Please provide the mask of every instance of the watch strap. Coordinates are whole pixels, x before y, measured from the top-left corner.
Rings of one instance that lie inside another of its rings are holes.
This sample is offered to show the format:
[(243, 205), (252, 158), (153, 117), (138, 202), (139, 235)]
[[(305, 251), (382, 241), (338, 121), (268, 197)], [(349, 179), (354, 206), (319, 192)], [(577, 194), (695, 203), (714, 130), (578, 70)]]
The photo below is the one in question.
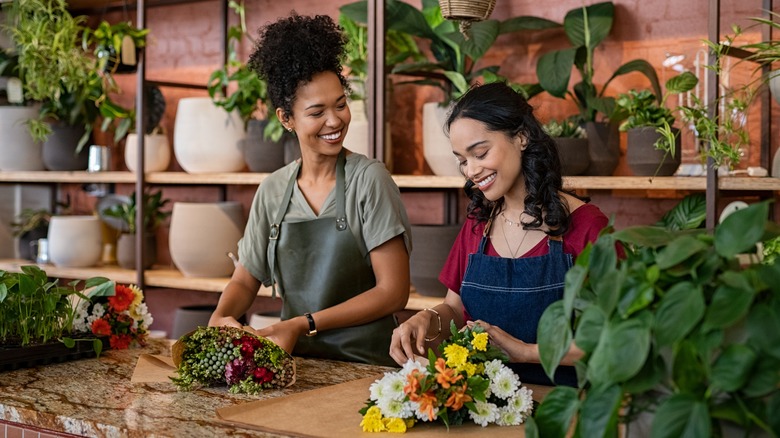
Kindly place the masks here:
[(304, 315), (308, 321), (309, 326), (309, 330), (307, 334), (305, 335), (310, 336), (315, 336), (317, 333), (315, 322), (311, 313), (304, 313)]

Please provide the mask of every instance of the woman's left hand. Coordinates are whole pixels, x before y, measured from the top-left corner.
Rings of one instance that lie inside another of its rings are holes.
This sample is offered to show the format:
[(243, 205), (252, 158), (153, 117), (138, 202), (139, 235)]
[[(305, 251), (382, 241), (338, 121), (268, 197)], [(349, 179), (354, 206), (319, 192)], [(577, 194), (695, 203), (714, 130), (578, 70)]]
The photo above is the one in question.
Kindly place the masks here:
[(303, 333), (300, 328), (300, 325), (297, 318), (286, 320), (258, 330), (256, 331), (258, 335), (265, 337), (274, 342), (287, 352), (291, 354), (296, 344), (298, 339)]
[(518, 339), (509, 334), (499, 327), (490, 324), (480, 320), (475, 321), (468, 321), (467, 325), (471, 327), (478, 325), (485, 329), (488, 334), (491, 343), (501, 349), (509, 357), (509, 361), (514, 363), (539, 362), (538, 355), (538, 349), (536, 344), (529, 344)]

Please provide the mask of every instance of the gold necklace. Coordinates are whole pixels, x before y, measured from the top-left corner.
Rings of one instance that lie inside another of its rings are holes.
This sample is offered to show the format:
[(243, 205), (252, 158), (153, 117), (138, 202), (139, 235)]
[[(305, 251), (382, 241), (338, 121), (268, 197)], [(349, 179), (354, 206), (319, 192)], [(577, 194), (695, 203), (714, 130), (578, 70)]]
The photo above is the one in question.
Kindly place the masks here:
[(505, 222), (511, 226), (521, 227), (522, 225), (522, 223), (520, 221), (516, 222), (509, 219), (504, 215), (504, 212), (502, 212), (501, 215)]
[[(524, 228), (524, 233), (522, 238), (519, 244), (514, 251), (512, 249), (509, 243), (509, 240), (506, 234), (504, 225), (502, 228), (502, 233), (506, 243), (509, 251), (513, 258), (517, 258), (517, 254), (522, 246), (526, 238), (530, 231)], [(511, 225), (513, 225), (513, 222), (509, 220), (504, 217), (505, 221)], [(503, 217), (503, 212), (502, 215)]]

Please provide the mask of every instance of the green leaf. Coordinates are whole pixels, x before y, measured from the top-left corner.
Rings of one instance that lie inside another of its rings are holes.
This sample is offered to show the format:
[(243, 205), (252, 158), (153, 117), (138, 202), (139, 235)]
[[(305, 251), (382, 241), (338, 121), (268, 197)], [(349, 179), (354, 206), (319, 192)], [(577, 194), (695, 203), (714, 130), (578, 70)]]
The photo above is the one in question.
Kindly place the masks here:
[(589, 306), (582, 314), (579, 319), (575, 335), (575, 344), (586, 353), (592, 353), (598, 344), (606, 319), (604, 312), (597, 306)]
[(540, 57), (537, 66), (537, 74), (540, 86), (550, 94), (563, 99), (567, 91), (576, 52), (576, 48), (570, 48), (546, 53)]
[(706, 388), (706, 379), (707, 377), (704, 366), (694, 343), (687, 340), (683, 340), (677, 346), (674, 355), (672, 370), (672, 377), (675, 384), (681, 392), (696, 394), (702, 394)]
[(623, 391), (619, 385), (613, 385), (602, 389), (596, 388), (589, 391), (582, 403), (578, 426), (581, 437), (609, 437), (616, 436), (618, 417), (618, 411), (621, 404)]
[(620, 292), (626, 281), (626, 269), (622, 266), (621, 269), (612, 271), (603, 276), (601, 281), (590, 283), (591, 287), (596, 294), (597, 305), (603, 310), (606, 315), (610, 315), (614, 310), (620, 296)]
[(696, 194), (688, 195), (664, 215), (658, 225), (670, 230), (696, 229), (703, 223), (706, 218), (706, 200), (703, 194), (698, 193)]
[(776, 391), (780, 382), (780, 360), (769, 356), (762, 355), (758, 357), (756, 362), (748, 377), (747, 381), (741, 390), (749, 397), (762, 397)]
[(96, 357), (99, 358), (101, 353), (103, 349), (103, 344), (101, 340), (97, 338), (96, 338), (94, 339), (93, 340), (93, 348), (96, 354)]
[(711, 436), (711, 425), (707, 405), (688, 394), (675, 394), (662, 403), (656, 412), (652, 425), (651, 438), (698, 438)]
[(648, 282), (643, 281), (639, 283), (631, 286), (620, 299), (618, 303), (618, 311), (623, 318), (626, 318), (635, 313), (647, 307), (655, 299), (655, 289), (653, 285)]
[[(1, 303), (5, 300), (8, 295), (8, 288), (5, 283), (0, 283), (0, 303)], [(0, 275), (1, 278), (3, 276), (1, 275)]]
[(597, 240), (590, 255), (590, 270), (591, 282), (600, 282), (603, 277), (609, 273), (614, 271), (617, 263), (617, 253), (615, 249), (614, 237), (607, 235)]
[(75, 340), (71, 338), (67, 337), (65, 337), (61, 338), (61, 340), (66, 347), (69, 348), (73, 348), (75, 345)]
[(654, 67), (648, 62), (642, 59), (635, 59), (620, 66), (604, 84), (601, 94), (603, 93), (609, 83), (615, 78), (634, 72), (640, 73), (646, 77), (650, 83), (656, 97), (659, 99), (662, 95), (661, 87)]
[(780, 415), (776, 415), (780, 410), (780, 390), (773, 395), (773, 396), (768, 399), (766, 413), (767, 421), (771, 429), (776, 435), (780, 435)]
[(538, 328), (538, 345), (540, 360), (545, 371), (550, 378), (553, 379), (554, 373), (563, 357), (569, 349), (572, 339), (572, 333), (569, 324), (569, 314), (564, 313), (562, 301), (557, 301), (546, 308), (539, 321)]
[(752, 368), (757, 358), (756, 353), (750, 348), (744, 345), (738, 344), (733, 344), (728, 346), (725, 350), (716, 360), (713, 366), (712, 371), (711, 378), (713, 385), (727, 392), (732, 392), (741, 388), (748, 379), (748, 375)]
[(539, 438), (539, 430), (534, 417), (529, 417), (525, 419), (524, 426), (524, 432), (526, 438)]
[(613, 234), (616, 240), (628, 243), (651, 248), (656, 248), (667, 245), (677, 236), (660, 227), (644, 226), (636, 226), (634, 227), (628, 227), (622, 230), (617, 231)]
[(748, 312), (753, 301), (754, 295), (750, 288), (744, 289), (739, 289), (726, 285), (721, 285), (716, 289), (711, 302), (708, 307), (702, 330), (707, 331), (717, 328), (724, 328), (730, 326), (744, 317)]
[(517, 16), (500, 22), (499, 33), (502, 34), (525, 30), (542, 30), (546, 29), (563, 28), (562, 24), (541, 17), (531, 16)]
[(747, 320), (747, 328), (751, 345), (758, 347), (758, 349), (775, 358), (780, 360), (780, 316), (776, 310), (763, 303), (757, 305), (751, 310)]
[(764, 202), (753, 204), (746, 208), (739, 210), (728, 216), (716, 227), (714, 235), (715, 239), (714, 243), (716, 252), (723, 257), (728, 259), (733, 257), (737, 254), (753, 250), (757, 242), (762, 238), (764, 231), (764, 226), (768, 217), (768, 204)]
[(569, 315), (571, 314), (573, 307), (573, 303), (575, 298), (581, 290), (588, 273), (587, 269), (584, 267), (579, 265), (575, 265), (566, 272), (564, 284), (563, 309), (564, 314)]
[(462, 33), (458, 32), (456, 34), (458, 38), (457, 40), (463, 52), (473, 60), (480, 60), (485, 54), (494, 44), (499, 34), (499, 24), (497, 20), (484, 20), (472, 23), (468, 33), (469, 38), (465, 39)]
[(393, 30), (432, 40), (441, 43), (440, 38), (434, 31), (432, 26), (420, 10), (402, 1), (392, 0), (386, 0), (386, 22), (389, 30)]
[(705, 311), (705, 302), (702, 290), (687, 282), (675, 284), (665, 295), (661, 300), (656, 315), (655, 322), (656, 340), (659, 346), (669, 345), (678, 341), (687, 335), (703, 316)]
[[(591, 50), (600, 44), (607, 36), (611, 30), (614, 16), (614, 4), (611, 2), (602, 2), (582, 8), (576, 8), (568, 12), (564, 20), (564, 29), (573, 46), (577, 47), (586, 46)], [(585, 15), (583, 10), (587, 11), (587, 27), (585, 21)]]
[(651, 353), (640, 371), (632, 378), (625, 382), (623, 388), (626, 393), (639, 394), (649, 391), (657, 387), (666, 376), (666, 367), (663, 358), (659, 355)]
[(698, 83), (698, 78), (691, 72), (687, 71), (669, 79), (665, 85), (668, 94), (680, 94), (692, 90)]
[(593, 353), (588, 365), (587, 378), (597, 387), (625, 381), (633, 377), (642, 367), (648, 356), (650, 345), (650, 324), (642, 318), (639, 317), (623, 321), (614, 319), (607, 324), (602, 332), (599, 342)]
[(535, 415), (536, 425), (538, 429), (538, 435), (542, 437), (563, 437), (569, 429), (574, 415), (578, 408), (580, 403), (577, 391), (575, 388), (563, 386), (557, 386), (547, 395), (537, 409)]
[(700, 252), (707, 250), (710, 247), (702, 241), (691, 236), (683, 235), (672, 241), (664, 248), (659, 251), (656, 259), (658, 266), (661, 270), (667, 269), (679, 264)]

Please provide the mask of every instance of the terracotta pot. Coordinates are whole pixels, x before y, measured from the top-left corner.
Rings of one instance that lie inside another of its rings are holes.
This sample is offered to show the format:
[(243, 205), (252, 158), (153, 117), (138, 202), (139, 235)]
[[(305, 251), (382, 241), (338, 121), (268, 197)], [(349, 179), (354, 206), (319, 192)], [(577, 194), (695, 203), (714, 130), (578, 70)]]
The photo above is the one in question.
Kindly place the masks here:
[(181, 167), (188, 173), (202, 173), (235, 172), (242, 170), (245, 165), (244, 155), (239, 143), (245, 138), (244, 124), (237, 111), (228, 114), (222, 108), (215, 106), (210, 98), (205, 97), (182, 98), (179, 102), (175, 121), (174, 134), (174, 154)]
[[(163, 134), (149, 134), (144, 136), (144, 173), (166, 171), (169, 166), (171, 158), (171, 154), (170, 147), (167, 135)], [(130, 133), (127, 137), (125, 145), (125, 152), (124, 157), (127, 168), (132, 172), (136, 172), (138, 156), (138, 137), (136, 133)]]
[(676, 136), (674, 157), (664, 151), (655, 148), (654, 144), (661, 136), (654, 127), (641, 127), (627, 130), (627, 164), (634, 174), (638, 176), (670, 176), (674, 174), (679, 166), (681, 161), (681, 141), (678, 129), (672, 128)]
[(226, 277), (231, 275), (234, 269), (233, 262), (227, 253), (237, 254), (237, 243), (243, 234), (244, 222), (241, 202), (203, 203), (175, 202), (173, 206), (170, 227), (169, 248), (172, 261), (185, 277)]
[(48, 233), (49, 257), (51, 263), (58, 267), (77, 268), (95, 266), (100, 261), (103, 249), (102, 228), (102, 222), (98, 216), (53, 216), (50, 221)]
[(558, 148), (559, 157), (561, 162), (561, 174), (564, 176), (569, 176), (582, 175), (588, 168), (590, 163), (588, 139), (582, 138), (566, 138), (556, 137), (554, 139)]
[(439, 282), (438, 277), (454, 242), (461, 228), (461, 225), (414, 225), (411, 227), (413, 248), (410, 258), (410, 265), (411, 283), (419, 294), (427, 296), (445, 297), (448, 288)]

